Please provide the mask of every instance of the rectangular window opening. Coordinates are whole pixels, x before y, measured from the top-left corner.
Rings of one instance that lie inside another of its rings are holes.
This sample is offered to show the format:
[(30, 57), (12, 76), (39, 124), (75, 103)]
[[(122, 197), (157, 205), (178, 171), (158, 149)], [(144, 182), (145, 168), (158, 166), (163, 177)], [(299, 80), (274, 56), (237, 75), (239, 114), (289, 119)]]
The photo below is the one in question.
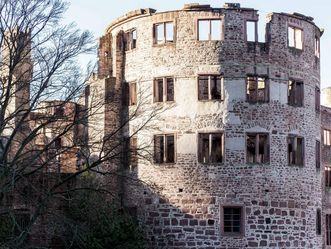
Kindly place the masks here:
[(248, 133), (246, 137), (246, 151), (247, 163), (255, 163), (259, 164), (264, 163), (268, 163), (269, 161), (269, 138), (268, 134), (260, 133)]
[(168, 134), (170, 135), (155, 135), (154, 138), (154, 159), (156, 163), (161, 163), (159, 164), (166, 163), (175, 163), (175, 138), (173, 134)]
[(162, 23), (154, 24), (154, 43), (158, 44), (173, 43), (174, 41), (174, 23), (172, 22), (166, 22)]
[(315, 110), (318, 112), (320, 112), (320, 104), (321, 106), (320, 101), (320, 90), (317, 86), (315, 89)]
[(154, 79), (154, 102), (159, 102), (174, 101), (174, 78), (172, 77), (161, 77), (163, 78), (158, 78)]
[(256, 102), (267, 102), (269, 101), (268, 94), (269, 94), (268, 89), (268, 82), (266, 78), (254, 76), (250, 76), (248, 77), (247, 78), (246, 85), (246, 89), (247, 101), (255, 103)]
[(317, 209), (316, 214), (316, 233), (317, 235), (321, 235), (321, 210), (319, 209)]
[(198, 78), (198, 100), (223, 100), (223, 80), (222, 76), (218, 75), (199, 75)]
[(326, 216), (326, 245), (329, 246), (331, 245), (331, 214), (326, 214), (325, 218)]
[(256, 21), (246, 21), (246, 38), (248, 42), (257, 42), (257, 38), (256, 40), (257, 35), (256, 32), (257, 32), (256, 29), (257, 24)]
[(223, 145), (223, 133), (199, 133), (198, 136), (198, 161), (201, 163), (222, 163), (223, 161), (224, 156)]
[(318, 59), (320, 56), (320, 40), (316, 35), (315, 38), (314, 42), (315, 41), (314, 43), (315, 45), (315, 55)]
[(303, 166), (304, 164), (304, 140), (302, 137), (294, 136), (289, 136), (287, 140), (288, 140), (288, 161), (289, 165), (294, 165)]
[(137, 167), (138, 163), (138, 152), (137, 141), (137, 137), (134, 136), (130, 138), (130, 166), (133, 168)]
[(242, 207), (223, 207), (223, 213), (222, 222), (223, 227), (222, 232), (226, 235), (237, 235), (243, 233), (243, 226), (242, 222), (243, 220)]
[(303, 48), (303, 30), (298, 28), (289, 26), (288, 29), (288, 41), (289, 47), (291, 47), (302, 50)]
[(303, 82), (293, 80), (289, 80), (288, 85), (288, 104), (292, 106), (301, 107), (303, 106), (304, 92), (304, 88)]
[(327, 188), (331, 188), (331, 167), (325, 167), (325, 185)]
[(137, 36), (137, 34), (136, 29), (133, 29), (126, 32), (125, 31), (124, 38), (124, 43), (125, 51), (128, 51), (136, 48)]
[(136, 83), (129, 83), (129, 104), (130, 106), (138, 104), (137, 103), (137, 96), (136, 87)]
[(316, 140), (315, 146), (316, 162), (316, 169), (320, 169), (321, 161), (321, 150), (320, 141)]
[(204, 20), (198, 20), (198, 39), (199, 41), (218, 40), (222, 40), (222, 20), (220, 19), (208, 19)]

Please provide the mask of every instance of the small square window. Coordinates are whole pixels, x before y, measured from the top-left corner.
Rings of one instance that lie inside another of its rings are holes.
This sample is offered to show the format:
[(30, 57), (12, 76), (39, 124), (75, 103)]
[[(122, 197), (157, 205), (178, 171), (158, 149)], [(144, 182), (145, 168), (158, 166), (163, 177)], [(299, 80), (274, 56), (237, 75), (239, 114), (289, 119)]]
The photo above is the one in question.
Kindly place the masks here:
[(288, 144), (288, 161), (289, 165), (296, 165), (303, 166), (304, 164), (304, 140), (302, 137), (294, 136), (290, 136), (287, 138)]
[(198, 100), (223, 100), (224, 98), (223, 94), (224, 90), (223, 78), (219, 75), (199, 75), (198, 78)]
[(163, 78), (158, 78), (154, 79), (154, 102), (159, 102), (174, 101), (174, 78), (172, 77), (161, 77)]
[(173, 43), (174, 41), (174, 23), (172, 22), (163, 22), (165, 23), (160, 23), (154, 24), (154, 43), (157, 44)]
[(245, 234), (244, 233), (244, 222), (243, 207), (233, 206), (235, 207), (229, 206), (224, 206), (222, 207), (221, 208), (221, 227), (222, 235), (236, 236)]
[(292, 26), (288, 27), (288, 41), (289, 47), (291, 47), (302, 50), (303, 48), (303, 30), (295, 27), (290, 27)]
[(269, 98), (268, 99), (269, 91), (267, 79), (262, 77), (250, 76), (251, 77), (247, 77), (246, 86), (246, 91), (247, 101), (255, 103), (258, 102), (268, 102)]
[(304, 87), (303, 82), (293, 80), (289, 80), (288, 85), (288, 104), (292, 106), (301, 107), (303, 106), (304, 94)]
[(201, 163), (222, 163), (223, 161), (224, 156), (223, 145), (223, 133), (199, 133), (198, 136), (198, 161)]
[(175, 163), (175, 141), (173, 133), (168, 135), (155, 135), (154, 138), (154, 160), (155, 162), (160, 164), (165, 163)]
[(208, 19), (204, 20), (198, 20), (198, 39), (199, 41), (218, 40), (222, 40), (222, 20), (220, 19)]

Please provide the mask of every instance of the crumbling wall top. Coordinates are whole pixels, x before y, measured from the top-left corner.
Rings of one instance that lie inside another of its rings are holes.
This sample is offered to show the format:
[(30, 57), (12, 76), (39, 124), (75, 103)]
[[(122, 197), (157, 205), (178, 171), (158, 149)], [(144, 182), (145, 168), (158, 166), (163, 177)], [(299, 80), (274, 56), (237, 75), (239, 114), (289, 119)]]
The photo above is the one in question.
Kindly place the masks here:
[(148, 15), (152, 14), (156, 12), (156, 10), (151, 8), (147, 8), (143, 9), (140, 9), (128, 12), (128, 13), (116, 19), (112, 22), (110, 24), (106, 29), (106, 33), (110, 32), (113, 26), (114, 26), (128, 19), (133, 18), (139, 16)]

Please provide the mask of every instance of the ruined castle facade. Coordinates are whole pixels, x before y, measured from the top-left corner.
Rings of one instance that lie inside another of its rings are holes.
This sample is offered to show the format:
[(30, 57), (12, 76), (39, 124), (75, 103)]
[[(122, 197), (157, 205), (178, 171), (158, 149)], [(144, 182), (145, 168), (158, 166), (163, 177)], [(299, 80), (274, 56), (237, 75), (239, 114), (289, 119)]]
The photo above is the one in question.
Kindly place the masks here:
[[(223, 8), (212, 8), (208, 5), (189, 4), (180, 10), (157, 13), (152, 9), (143, 9), (131, 12), (110, 24), (104, 36), (100, 39), (98, 75), (89, 83), (88, 94), (96, 91), (104, 102), (96, 117), (89, 127), (89, 135), (98, 127), (99, 131), (89, 138), (91, 143), (114, 132), (126, 122), (119, 137), (131, 137), (131, 161), (128, 168), (130, 176), (139, 179), (141, 183), (122, 182), (121, 195), (125, 206), (136, 208), (138, 218), (145, 232), (149, 247), (154, 249), (169, 248), (237, 248), (331, 248), (331, 203), (328, 199), (328, 190), (331, 185), (331, 178), (325, 168), (331, 156), (331, 109), (320, 106), (320, 56), (319, 43), (322, 32), (314, 23), (312, 18), (299, 14), (273, 13), (269, 15), (266, 27), (265, 43), (258, 42), (257, 24), (260, 19), (256, 9), (243, 8), (238, 4), (225, 4)], [(147, 147), (150, 152), (142, 156)]]

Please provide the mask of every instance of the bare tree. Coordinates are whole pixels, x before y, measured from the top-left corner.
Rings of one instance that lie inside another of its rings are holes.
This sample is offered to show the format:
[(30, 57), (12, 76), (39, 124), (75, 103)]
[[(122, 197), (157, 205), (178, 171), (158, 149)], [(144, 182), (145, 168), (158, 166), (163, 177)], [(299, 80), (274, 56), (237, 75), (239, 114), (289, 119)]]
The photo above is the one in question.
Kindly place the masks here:
[[(135, 166), (133, 161), (139, 157), (149, 160), (152, 158), (150, 140), (138, 146), (132, 146), (136, 134), (143, 130), (147, 130), (159, 113), (165, 111), (162, 106), (150, 107), (146, 89), (139, 89), (136, 106), (129, 108), (127, 101), (127, 88), (122, 75), (99, 78), (92, 75), (89, 68), (84, 74), (76, 62), (81, 54), (94, 52), (93, 36), (88, 32), (79, 30), (72, 24), (63, 27), (60, 22), (67, 5), (60, 0), (2, 0), (0, 4), (0, 181), (0, 248), (29, 248), (34, 244), (47, 247), (63, 241), (57, 248), (74, 248), (74, 242), (87, 232), (87, 228), (64, 212), (71, 200), (77, 199), (77, 193), (93, 192), (104, 195), (108, 204), (121, 205), (121, 196), (123, 192), (123, 178), (130, 179), (130, 185), (139, 180), (127, 174), (129, 168)], [(106, 133), (104, 129), (109, 119), (117, 120)], [(64, 235), (68, 230), (75, 231), (70, 239)], [(119, 46), (118, 53), (123, 53), (123, 46)], [(130, 131), (129, 122), (136, 124)], [(100, 196), (92, 198), (100, 200)]]

